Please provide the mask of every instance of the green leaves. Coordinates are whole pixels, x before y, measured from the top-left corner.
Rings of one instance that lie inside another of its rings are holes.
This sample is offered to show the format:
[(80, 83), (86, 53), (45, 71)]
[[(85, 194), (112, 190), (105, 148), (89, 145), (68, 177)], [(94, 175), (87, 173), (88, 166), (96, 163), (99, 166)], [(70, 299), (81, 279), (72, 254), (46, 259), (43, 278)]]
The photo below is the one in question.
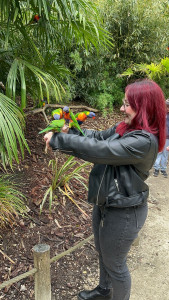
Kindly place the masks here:
[(162, 67), (163, 65), (164, 67), (169, 74), (169, 58), (167, 57), (161, 60)]
[(49, 98), (49, 86), (51, 86), (52, 87), (57, 101), (61, 101), (61, 96), (60, 92), (61, 88), (64, 92), (64, 90), (61, 84), (50, 74), (33, 65), (28, 62), (21, 59), (15, 59), (12, 64), (7, 78), (7, 90), (6, 92), (8, 97), (13, 98), (14, 101), (15, 99), (16, 92), (17, 86), (17, 81), (19, 81), (18, 76), (18, 68), (20, 73), (21, 91), (21, 109), (26, 108), (26, 89), (25, 70), (27, 69), (36, 77), (37, 83), (38, 84), (39, 82), (39, 97), (42, 97), (41, 99), (43, 99), (43, 92), (42, 86), (46, 89), (46, 93), (48, 102), (50, 101)]
[[(88, 49), (92, 44), (98, 50), (102, 47), (112, 47), (112, 40), (109, 33), (102, 26), (102, 21), (96, 6), (93, 1), (85, 0), (77, 0), (73, 1), (63, 0), (28, 0), (24, 1), (2, 0), (0, 5), (1, 9), (0, 20), (0, 50), (4, 51), (4, 44), (6, 52), (2, 59), (4, 71), (0, 73), (1, 80), (6, 84), (7, 77), (7, 96), (11, 97), (15, 100), (16, 95), (21, 95), (21, 108), (23, 109), (27, 107), (26, 92), (36, 99), (45, 96), (50, 102), (50, 96), (54, 97), (56, 102), (60, 102), (65, 93), (64, 87), (67, 83), (71, 73), (65, 66), (66, 65), (65, 58), (61, 63), (62, 57), (62, 53), (74, 45), (82, 46)], [(34, 22), (34, 16), (39, 14), (39, 20)]]
[(119, 65), (123, 63), (123, 68), (130, 66), (131, 63), (140, 63), (145, 62), (149, 63), (155, 59), (159, 59), (165, 55), (167, 55), (166, 48), (168, 44), (169, 36), (168, 28), (169, 24), (169, 19), (166, 15), (166, 11), (164, 7), (168, 4), (166, 0), (151, 0), (147, 1), (139, 0), (135, 1), (131, 0), (121, 0), (115, 1), (105, 0), (102, 11), (107, 26), (106, 27), (112, 34), (114, 46), (112, 50), (112, 54), (116, 60), (119, 60)]
[(151, 79), (156, 79), (154, 78), (159, 77), (166, 74), (166, 72), (169, 73), (169, 58), (167, 57), (163, 59), (158, 63), (153, 63), (153, 62), (150, 64), (136, 64), (131, 68), (129, 68), (120, 75), (123, 76), (127, 76), (129, 77), (136, 74), (136, 72), (145, 73), (147, 77)]
[(165, 59), (160, 59), (162, 60), (158, 63), (142, 64), (137, 64), (133, 65), (133, 67), (128, 69), (120, 75), (123, 76), (129, 76), (127, 77), (133, 76), (133, 78), (137, 78), (139, 73), (139, 77), (146, 77), (151, 79), (155, 81), (159, 84), (163, 91), (166, 97), (168, 97), (168, 91), (169, 81), (168, 77), (169, 69), (169, 58), (167, 57), (163, 58)]
[(24, 156), (24, 148), (26, 147), (29, 152), (30, 152), (29, 148), (23, 134), (21, 124), (24, 124), (24, 121), (23, 116), (20, 111), (16, 104), (10, 99), (4, 95), (0, 93), (0, 141), (3, 145), (4, 146), (3, 151), (5, 151), (8, 157), (10, 165), (12, 169), (12, 163), (14, 158), (19, 164), (18, 152), (17, 147), (17, 141), (18, 141), (23, 158)]

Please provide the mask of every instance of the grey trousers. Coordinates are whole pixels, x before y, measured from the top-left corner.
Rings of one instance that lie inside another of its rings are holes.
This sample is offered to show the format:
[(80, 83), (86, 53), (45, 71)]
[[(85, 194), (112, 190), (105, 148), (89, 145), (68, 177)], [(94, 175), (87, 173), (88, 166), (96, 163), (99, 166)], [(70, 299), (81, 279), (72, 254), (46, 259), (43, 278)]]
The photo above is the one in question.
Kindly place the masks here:
[(134, 240), (137, 236), (145, 221), (147, 216), (147, 204), (142, 206), (127, 208), (114, 208), (108, 207), (101, 211), (100, 207), (95, 205), (93, 209), (93, 229), (95, 241), (96, 249), (99, 253), (100, 275), (100, 280), (99, 285), (103, 288), (113, 288), (113, 300), (129, 300), (130, 296), (131, 284), (131, 279), (129, 271), (126, 263), (127, 255)]

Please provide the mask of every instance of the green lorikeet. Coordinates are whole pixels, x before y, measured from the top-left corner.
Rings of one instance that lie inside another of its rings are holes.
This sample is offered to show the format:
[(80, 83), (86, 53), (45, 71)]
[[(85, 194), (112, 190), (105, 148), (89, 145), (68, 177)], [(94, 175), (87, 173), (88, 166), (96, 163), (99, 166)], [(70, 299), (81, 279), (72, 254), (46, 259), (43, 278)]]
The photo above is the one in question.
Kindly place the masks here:
[(50, 131), (57, 132), (61, 132), (63, 125), (64, 127), (65, 121), (64, 119), (59, 119), (61, 120), (53, 120), (46, 128), (39, 132), (39, 134)]
[(74, 121), (69, 123), (69, 127), (76, 127), (82, 134), (84, 137), (84, 134), (80, 127), (80, 125), (79, 125), (77, 120), (75, 116), (71, 110), (68, 111), (70, 111), (70, 115), (72, 121)]

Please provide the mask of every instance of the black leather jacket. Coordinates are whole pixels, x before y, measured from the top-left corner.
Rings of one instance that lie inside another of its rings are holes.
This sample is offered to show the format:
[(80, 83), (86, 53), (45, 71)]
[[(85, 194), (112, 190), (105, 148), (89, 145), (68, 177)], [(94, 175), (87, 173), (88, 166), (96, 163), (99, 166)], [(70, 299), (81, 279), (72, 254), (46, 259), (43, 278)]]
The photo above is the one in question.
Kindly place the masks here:
[(104, 131), (83, 130), (85, 134), (85, 137), (81, 135), (75, 130), (69, 130), (69, 134), (61, 133), (54, 134), (50, 142), (51, 147), (55, 150), (58, 149), (66, 153), (90, 162), (94, 163), (94, 166), (90, 174), (88, 200), (90, 203), (94, 203), (101, 206), (103, 205), (117, 207), (126, 207), (142, 205), (148, 199), (149, 189), (145, 182), (154, 163), (158, 152), (158, 140), (154, 135), (143, 130), (138, 130), (126, 133), (121, 137), (115, 132), (116, 126)]

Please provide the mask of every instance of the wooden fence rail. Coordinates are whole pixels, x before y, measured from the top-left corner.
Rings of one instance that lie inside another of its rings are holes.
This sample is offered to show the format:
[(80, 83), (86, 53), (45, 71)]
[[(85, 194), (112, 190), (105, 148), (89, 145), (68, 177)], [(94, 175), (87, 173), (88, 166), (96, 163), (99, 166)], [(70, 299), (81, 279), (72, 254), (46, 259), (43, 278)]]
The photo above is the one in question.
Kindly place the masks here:
[(50, 264), (56, 261), (57, 261), (64, 256), (69, 254), (77, 249), (81, 247), (86, 243), (90, 241), (93, 237), (93, 235), (92, 235), (77, 244), (69, 249), (57, 255), (50, 259), (50, 246), (45, 244), (39, 244), (34, 246), (33, 248), (34, 264), (34, 268), (27, 272), (26, 272), (0, 284), (0, 290), (21, 280), (30, 276), (35, 275), (34, 281), (35, 287), (34, 286), (35, 294), (35, 300), (51, 300), (51, 285), (50, 268)]

